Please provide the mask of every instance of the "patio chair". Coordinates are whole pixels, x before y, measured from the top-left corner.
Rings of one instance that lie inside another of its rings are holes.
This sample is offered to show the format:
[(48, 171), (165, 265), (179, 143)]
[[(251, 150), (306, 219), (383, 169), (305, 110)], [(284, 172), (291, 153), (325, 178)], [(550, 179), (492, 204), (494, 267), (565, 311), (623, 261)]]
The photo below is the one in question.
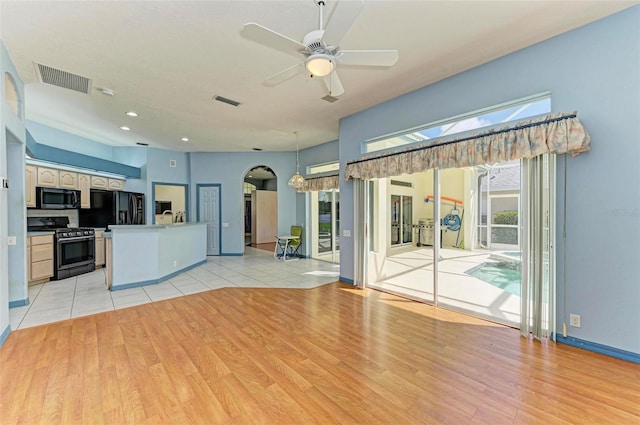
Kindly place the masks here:
[(292, 225), (290, 229), (290, 235), (296, 237), (291, 239), (278, 238), (277, 243), (284, 258), (294, 256), (300, 256), (299, 251), (300, 246), (302, 245), (302, 241), (301, 241), (303, 229), (301, 225)]

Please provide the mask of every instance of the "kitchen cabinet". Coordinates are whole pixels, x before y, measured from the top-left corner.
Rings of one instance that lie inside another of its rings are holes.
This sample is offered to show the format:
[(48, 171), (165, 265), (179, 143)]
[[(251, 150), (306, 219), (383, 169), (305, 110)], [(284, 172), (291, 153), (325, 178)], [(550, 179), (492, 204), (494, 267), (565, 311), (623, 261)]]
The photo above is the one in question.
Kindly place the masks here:
[(27, 242), (28, 248), (28, 253), (27, 257), (28, 263), (28, 284), (31, 285), (41, 283), (49, 280), (54, 275), (54, 251), (53, 234), (49, 235), (41, 235), (29, 237)]
[(37, 167), (32, 165), (25, 165), (25, 185), (26, 191), (25, 195), (26, 205), (27, 208), (36, 208), (36, 189), (37, 171)]
[(78, 188), (81, 192), (81, 203), (80, 208), (90, 208), (90, 196), (91, 180), (91, 176), (86, 174), (78, 174)]
[(108, 178), (108, 189), (111, 190), (124, 190), (124, 181), (119, 179)]
[(59, 188), (78, 189), (78, 175), (76, 172), (72, 172), (64, 170), (59, 170)]
[(108, 189), (108, 180), (110, 180), (106, 177), (98, 176), (91, 176), (91, 188), (98, 189)]
[(105, 264), (105, 242), (103, 236), (103, 230), (95, 230), (95, 268), (103, 267)]
[(59, 181), (59, 170), (50, 168), (41, 167), (37, 167), (37, 181), (36, 186), (49, 187), (58, 187)]

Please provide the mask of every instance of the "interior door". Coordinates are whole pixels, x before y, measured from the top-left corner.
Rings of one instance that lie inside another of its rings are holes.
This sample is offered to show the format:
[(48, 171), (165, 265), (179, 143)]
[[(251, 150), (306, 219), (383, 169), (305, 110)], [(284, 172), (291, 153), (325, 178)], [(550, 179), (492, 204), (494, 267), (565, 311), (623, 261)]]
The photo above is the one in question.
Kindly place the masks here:
[(207, 255), (220, 255), (220, 184), (214, 185), (198, 185), (198, 222), (207, 222)]

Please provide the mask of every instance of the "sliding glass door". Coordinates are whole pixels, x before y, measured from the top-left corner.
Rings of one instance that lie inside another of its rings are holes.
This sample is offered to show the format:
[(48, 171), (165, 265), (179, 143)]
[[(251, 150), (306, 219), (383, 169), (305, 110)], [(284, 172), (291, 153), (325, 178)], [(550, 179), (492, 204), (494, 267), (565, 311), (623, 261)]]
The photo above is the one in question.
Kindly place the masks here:
[(312, 217), (311, 221), (312, 239), (312, 258), (320, 259), (326, 261), (330, 261), (335, 263), (339, 262), (339, 233), (340, 229), (339, 208), (339, 191), (335, 190), (328, 191), (317, 191), (311, 192)]

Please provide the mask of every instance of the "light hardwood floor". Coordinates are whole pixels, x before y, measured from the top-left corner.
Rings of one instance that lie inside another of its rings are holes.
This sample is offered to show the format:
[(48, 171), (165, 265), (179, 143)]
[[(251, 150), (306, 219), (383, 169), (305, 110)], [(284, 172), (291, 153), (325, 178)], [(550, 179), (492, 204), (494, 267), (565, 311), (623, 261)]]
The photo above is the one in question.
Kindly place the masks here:
[(225, 288), (12, 332), (0, 351), (0, 424), (125, 424), (132, 423), (155, 424), (428, 424), (640, 424), (640, 366), (568, 346), (536, 342), (522, 338), (516, 330), (372, 290), (361, 291), (338, 282), (310, 289)]

